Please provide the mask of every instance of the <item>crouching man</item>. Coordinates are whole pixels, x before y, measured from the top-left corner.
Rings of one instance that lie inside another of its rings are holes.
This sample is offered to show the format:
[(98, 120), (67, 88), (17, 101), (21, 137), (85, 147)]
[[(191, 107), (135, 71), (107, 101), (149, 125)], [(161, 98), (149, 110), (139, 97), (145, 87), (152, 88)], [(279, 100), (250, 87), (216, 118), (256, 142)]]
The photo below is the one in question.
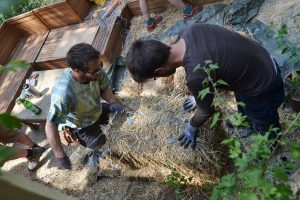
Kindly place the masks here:
[[(51, 93), (51, 102), (46, 124), (45, 129), (48, 140), (53, 150), (57, 164), (60, 169), (71, 169), (71, 163), (62, 146), (58, 130), (62, 128), (68, 127), (70, 131), (74, 134), (80, 144), (95, 151), (105, 144), (106, 138), (101, 129), (100, 126), (108, 123), (108, 113), (112, 112), (123, 113), (125, 110), (115, 99), (110, 86), (110, 81), (103, 69), (103, 64), (100, 60), (100, 53), (89, 44), (81, 43), (73, 46), (67, 53), (67, 61), (70, 69), (66, 70), (55, 84)], [(104, 100), (108, 103), (101, 103), (101, 100)]]
[[(153, 40), (138, 40), (133, 43), (126, 57), (127, 66), (133, 78), (138, 82), (143, 82), (150, 78), (170, 76), (175, 73), (177, 67), (183, 66), (186, 74), (187, 85), (194, 98), (189, 98), (186, 102), (186, 106), (196, 107), (196, 112), (189, 122), (185, 123), (185, 128), (183, 133), (179, 138), (180, 144), (186, 148), (190, 145), (194, 149), (196, 146), (196, 133), (198, 128), (203, 125), (214, 112), (213, 104), (214, 94), (210, 93), (202, 99), (198, 97), (198, 92), (205, 88), (202, 83), (208, 77), (203, 67), (208, 59), (220, 66), (211, 74), (213, 81), (224, 80), (229, 86), (221, 88), (234, 92), (237, 102), (243, 102), (246, 107), (238, 106), (238, 111), (247, 117), (247, 121), (251, 124), (248, 133), (242, 135), (246, 137), (251, 134), (257, 132), (264, 134), (268, 131), (270, 127), (281, 128), (279, 122), (278, 107), (282, 104), (284, 97), (284, 92), (283, 81), (278, 67), (265, 49), (256, 42), (246, 38), (235, 32), (230, 31), (220, 26), (208, 24), (194, 24), (185, 27), (179, 35), (179, 40), (174, 44), (169, 46), (159, 41)], [(274, 139), (278, 136), (274, 131), (269, 134), (270, 139)], [(196, 66), (200, 66), (200, 69), (196, 70)]]

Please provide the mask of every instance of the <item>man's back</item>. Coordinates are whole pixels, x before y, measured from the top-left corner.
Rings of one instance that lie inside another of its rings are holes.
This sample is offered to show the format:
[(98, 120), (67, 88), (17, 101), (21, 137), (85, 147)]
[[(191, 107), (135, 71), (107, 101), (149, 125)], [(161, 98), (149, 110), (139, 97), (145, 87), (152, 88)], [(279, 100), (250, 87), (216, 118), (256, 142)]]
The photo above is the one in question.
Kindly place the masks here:
[[(228, 83), (230, 87), (230, 89), (246, 96), (257, 96), (263, 92), (274, 82), (276, 75), (272, 61), (267, 51), (256, 42), (244, 37), (237, 33), (228, 30), (219, 26), (207, 24), (194, 24), (187, 27), (180, 35), (184, 40), (186, 44), (186, 50), (183, 62), (187, 75), (187, 83), (190, 89), (195, 92), (201, 90), (201, 82), (207, 76), (202, 70), (192, 71), (197, 64), (204, 67), (204, 60), (211, 60), (219, 65), (220, 68), (214, 73), (213, 77), (217, 80), (221, 79)], [(195, 87), (195, 82), (199, 82), (199, 87)]]

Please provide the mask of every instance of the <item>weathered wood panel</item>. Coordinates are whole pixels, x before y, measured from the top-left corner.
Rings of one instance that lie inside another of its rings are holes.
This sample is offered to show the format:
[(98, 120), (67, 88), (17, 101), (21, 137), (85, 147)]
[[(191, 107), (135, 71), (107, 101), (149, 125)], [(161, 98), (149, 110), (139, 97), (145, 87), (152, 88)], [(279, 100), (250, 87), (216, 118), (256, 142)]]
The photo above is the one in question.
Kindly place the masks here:
[(27, 37), (22, 37), (20, 41), (11, 58), (11, 60), (24, 60), (31, 64), (32, 63), (34, 63), (47, 37), (49, 32), (46, 32), (46, 33), (34, 35)]
[(20, 94), (22, 88), (22, 84), (24, 83), (26, 78), (30, 75), (32, 68), (30, 67), (31, 68), (24, 69), (20, 69), (16, 71), (12, 71), (7, 73), (4, 73), (0, 75), (0, 113), (4, 112), (8, 112), (12, 110), (15, 104), (16, 99)]
[(50, 28), (48, 29), (54, 29), (74, 24), (82, 22), (84, 18), (87, 14), (89, 10), (89, 5), (90, 5), (89, 1), (85, 0), (67, 0), (67, 1), (39, 8), (33, 10), (33, 13), (45, 24)]
[(10, 27), (5, 21), (0, 28), (0, 65), (4, 65), (7, 64), (10, 59), (11, 55), (20, 41), (22, 36), (21, 32), (20, 32), (12, 27)]
[(82, 22), (87, 14), (88, 14), (91, 3), (89, 0), (66, 0), (66, 2), (72, 9), (77, 15), (81, 20)]
[(31, 11), (14, 17), (7, 20), (6, 21), (8, 25), (16, 29), (21, 32), (24, 36), (29, 35), (37, 34), (49, 31), (49, 29), (35, 14)]

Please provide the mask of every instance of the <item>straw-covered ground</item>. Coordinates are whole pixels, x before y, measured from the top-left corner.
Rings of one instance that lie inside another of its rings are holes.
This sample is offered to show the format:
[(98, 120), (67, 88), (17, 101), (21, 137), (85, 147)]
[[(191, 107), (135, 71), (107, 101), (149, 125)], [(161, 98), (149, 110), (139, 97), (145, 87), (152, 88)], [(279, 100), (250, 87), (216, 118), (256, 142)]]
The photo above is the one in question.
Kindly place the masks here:
[[(42, 165), (34, 172), (28, 172), (26, 158), (7, 162), (2, 170), (14, 172), (50, 187), (55, 188), (78, 199), (176, 199), (175, 190), (164, 183), (165, 177), (171, 173), (172, 169), (176, 169), (180, 174), (186, 177), (193, 177), (191, 182), (184, 188), (190, 199), (208, 199), (213, 185), (218, 181), (219, 177), (230, 170), (230, 163), (227, 159), (227, 149), (219, 143), (226, 137), (222, 125), (214, 129), (209, 129), (210, 121), (200, 128), (196, 151), (179, 147), (177, 139), (183, 128), (184, 121), (190, 118), (191, 114), (183, 112), (182, 105), (183, 100), (187, 97), (188, 91), (185, 85), (185, 77), (183, 68), (178, 68), (174, 76), (150, 81), (142, 85), (135, 84), (128, 76), (124, 81), (121, 90), (117, 95), (118, 100), (126, 107), (127, 113), (119, 116), (112, 116), (109, 126), (103, 127), (108, 138), (107, 144), (102, 148), (111, 150), (99, 161), (99, 169), (83, 166), (83, 159), (90, 151), (80, 146), (74, 147), (64, 147), (72, 162), (74, 169), (66, 171), (58, 170), (53, 161), (53, 154), (50, 147), (43, 156)], [(137, 38), (150, 34), (146, 31), (144, 19), (140, 16), (132, 18), (131, 27), (122, 54), (126, 54), (130, 43)], [(162, 14), (163, 20), (153, 33), (158, 33), (170, 27), (177, 21), (182, 19), (182, 13), (171, 6)], [(36, 132), (24, 127), (23, 130), (35, 141), (40, 145), (49, 147), (42, 124), (40, 131)], [(269, 11), (268, 7), (274, 4), (280, 5), (281, 0), (266, 0), (261, 9), (259, 16), (262, 21), (267, 18)], [(220, 110), (231, 113), (235, 112), (233, 94), (224, 94), (227, 100)], [(280, 113), (282, 123), (289, 118), (290, 108), (282, 107)], [(288, 9), (283, 12), (280, 6), (275, 6), (271, 13), (275, 16), (288, 14)], [(294, 134), (287, 136), (300, 143), (300, 131), (296, 130)], [(171, 37), (163, 41), (170, 44), (175, 41), (177, 37)], [(296, 0), (291, 0), (287, 2), (296, 2)]]

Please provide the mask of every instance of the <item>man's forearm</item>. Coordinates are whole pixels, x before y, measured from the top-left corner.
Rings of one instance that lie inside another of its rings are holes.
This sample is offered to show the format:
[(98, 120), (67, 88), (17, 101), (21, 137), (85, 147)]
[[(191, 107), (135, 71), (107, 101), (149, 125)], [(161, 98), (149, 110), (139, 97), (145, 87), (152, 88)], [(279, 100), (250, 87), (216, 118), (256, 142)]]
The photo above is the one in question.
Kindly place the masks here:
[(208, 120), (211, 115), (211, 113), (206, 113), (200, 112), (202, 111), (197, 108), (195, 113), (190, 122), (192, 126), (197, 128), (201, 126)]
[(45, 130), (48, 141), (55, 155), (55, 157), (60, 158), (62, 158), (66, 156), (66, 154), (62, 147), (59, 135), (57, 128), (57, 124), (56, 124), (53, 122), (51, 122), (47, 121), (45, 126)]
[(115, 97), (114, 99), (114, 94), (112, 92), (111, 88), (109, 87), (107, 88), (103, 91), (101, 93), (102, 98), (110, 104), (111, 103), (116, 102)]

